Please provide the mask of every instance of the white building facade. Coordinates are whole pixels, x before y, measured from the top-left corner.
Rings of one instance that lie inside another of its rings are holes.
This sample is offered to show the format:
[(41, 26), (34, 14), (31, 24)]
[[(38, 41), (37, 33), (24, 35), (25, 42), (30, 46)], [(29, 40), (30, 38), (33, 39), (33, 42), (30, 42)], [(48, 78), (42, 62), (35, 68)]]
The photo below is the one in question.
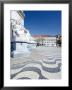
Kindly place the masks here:
[(35, 35), (37, 36), (33, 36), (37, 42), (39, 46), (56, 46), (56, 36), (43, 35)]
[(56, 46), (56, 37), (51, 37), (53, 36), (44, 38), (43, 45), (46, 46)]

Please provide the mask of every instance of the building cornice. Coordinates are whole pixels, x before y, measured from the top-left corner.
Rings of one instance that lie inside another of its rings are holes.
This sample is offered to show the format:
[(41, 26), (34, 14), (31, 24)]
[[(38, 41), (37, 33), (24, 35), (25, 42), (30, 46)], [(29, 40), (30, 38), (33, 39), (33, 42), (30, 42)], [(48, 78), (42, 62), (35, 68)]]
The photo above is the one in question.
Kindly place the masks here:
[(24, 19), (24, 15), (23, 11), (17, 11), (17, 13), (22, 17), (20, 18)]

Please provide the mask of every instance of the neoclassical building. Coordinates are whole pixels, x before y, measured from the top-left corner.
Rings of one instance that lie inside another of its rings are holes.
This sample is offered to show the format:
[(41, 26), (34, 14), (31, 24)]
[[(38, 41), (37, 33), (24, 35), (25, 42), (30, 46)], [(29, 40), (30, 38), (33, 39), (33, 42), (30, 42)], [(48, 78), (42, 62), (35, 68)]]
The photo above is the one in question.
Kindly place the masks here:
[(46, 37), (43, 43), (45, 46), (56, 46), (56, 37), (54, 36), (49, 36), (47, 37)]
[(34, 36), (33, 36), (39, 45), (46, 46), (56, 46), (56, 36), (46, 35), (36, 35)]
[(10, 34), (11, 42), (11, 56), (14, 57), (19, 54), (29, 53), (29, 51), (30, 53), (29, 48), (35, 48), (36, 44), (36, 42), (35, 42), (33, 37), (31, 35), (29, 31), (29, 30), (26, 29), (24, 25), (24, 20), (25, 16), (24, 11), (21, 11), (17, 10), (19, 11), (15, 10), (11, 10), (10, 15), (10, 24), (11, 36)]

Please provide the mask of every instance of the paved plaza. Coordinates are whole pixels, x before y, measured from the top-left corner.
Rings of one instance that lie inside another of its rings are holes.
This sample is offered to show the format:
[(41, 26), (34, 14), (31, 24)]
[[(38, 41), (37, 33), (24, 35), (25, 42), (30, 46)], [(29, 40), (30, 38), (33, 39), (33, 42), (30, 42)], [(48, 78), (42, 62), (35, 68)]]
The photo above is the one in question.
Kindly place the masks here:
[(50, 80), (51, 79), (61, 79), (61, 47), (50, 47), (38, 46), (40, 47), (36, 47), (36, 49), (34, 49), (30, 50), (30, 53), (22, 54), (24, 55), (15, 58), (11, 58), (10, 63), (10, 75), (11, 79), (23, 79), (21, 80), (26, 79), (46, 79)]

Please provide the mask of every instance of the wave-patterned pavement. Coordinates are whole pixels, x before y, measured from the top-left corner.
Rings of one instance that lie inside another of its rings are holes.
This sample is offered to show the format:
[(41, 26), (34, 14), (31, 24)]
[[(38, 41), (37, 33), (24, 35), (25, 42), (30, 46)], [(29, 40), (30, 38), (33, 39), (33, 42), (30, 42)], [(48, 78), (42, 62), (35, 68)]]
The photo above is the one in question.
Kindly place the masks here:
[(44, 56), (46, 57), (39, 59), (41, 58), (37, 58), (37, 60), (33, 60), (27, 61), (21, 64), (22, 65), (16, 64), (12, 67), (11, 68), (11, 74), (10, 72), (11, 76), (11, 79), (23, 79), (21, 80), (26, 79), (49, 79), (47, 80), (52, 79), (61, 79), (61, 57), (59, 56), (52, 56), (48, 55), (50, 56), (46, 55)]

